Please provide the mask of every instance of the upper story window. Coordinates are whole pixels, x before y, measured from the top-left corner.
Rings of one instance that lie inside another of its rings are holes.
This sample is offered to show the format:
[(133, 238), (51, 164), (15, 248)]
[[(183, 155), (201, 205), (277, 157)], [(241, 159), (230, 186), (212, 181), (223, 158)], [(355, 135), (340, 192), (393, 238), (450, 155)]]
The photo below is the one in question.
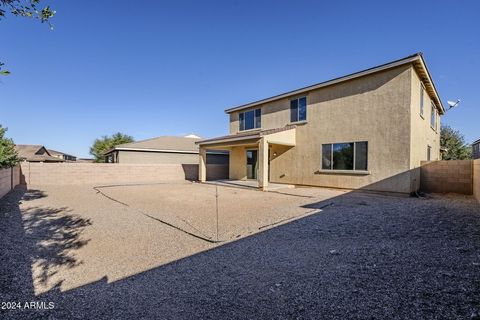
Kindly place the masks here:
[(250, 110), (243, 112), (239, 113), (239, 129), (240, 131), (261, 128), (261, 109), (259, 108), (257, 109)]
[(422, 84), (420, 84), (420, 116), (424, 117), (424, 89)]
[(300, 98), (294, 99), (290, 101), (291, 118), (291, 122), (305, 121), (307, 116), (307, 101), (306, 97), (304, 97)]
[(432, 129), (436, 130), (436, 126), (437, 110), (434, 103), (432, 101), (431, 108), (431, 115), (430, 124)]
[(340, 143), (328, 144), (322, 144), (322, 170), (349, 170), (366, 171), (368, 167), (368, 141), (363, 141), (359, 142)]

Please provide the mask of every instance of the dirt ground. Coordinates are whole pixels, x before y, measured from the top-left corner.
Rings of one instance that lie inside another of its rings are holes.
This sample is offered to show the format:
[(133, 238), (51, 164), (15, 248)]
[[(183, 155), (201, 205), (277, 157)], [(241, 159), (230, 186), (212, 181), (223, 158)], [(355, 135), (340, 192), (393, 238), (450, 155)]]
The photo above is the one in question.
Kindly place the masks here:
[[(26, 190), (20, 188), (0, 200), (0, 302), (52, 302), (55, 307), (50, 310), (0, 309), (6, 319), (78, 318), (249, 319), (255, 318), (326, 319), (411, 319), (474, 319), (480, 311), (480, 206), (473, 198), (453, 195), (414, 198), (315, 188), (296, 188), (268, 192), (188, 183), (122, 187), (94, 188), (90, 186), (64, 187), (38, 187)], [(217, 199), (219, 223), (218, 243), (216, 231)]]

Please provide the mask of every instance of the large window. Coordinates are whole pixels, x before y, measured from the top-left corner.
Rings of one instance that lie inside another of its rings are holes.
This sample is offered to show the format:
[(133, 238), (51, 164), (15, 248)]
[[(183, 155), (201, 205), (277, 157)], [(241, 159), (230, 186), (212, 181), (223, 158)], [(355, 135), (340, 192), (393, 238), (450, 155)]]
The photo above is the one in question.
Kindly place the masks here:
[(431, 123), (430, 124), (432, 129), (436, 130), (436, 117), (437, 111), (435, 106), (432, 101), (431, 108), (431, 120), (430, 118)]
[(302, 98), (295, 99), (290, 101), (291, 118), (291, 122), (305, 121), (307, 116), (307, 101), (306, 97), (302, 97)]
[(241, 112), (239, 115), (239, 129), (240, 131), (253, 129), (260, 128), (261, 128), (261, 109), (253, 109), (255, 110), (244, 111), (246, 112)]
[(368, 167), (368, 142), (365, 141), (361, 142), (338, 143), (330, 144), (322, 144), (322, 170), (353, 170), (366, 171)]
[(424, 114), (424, 89), (422, 83), (420, 86), (420, 114), (423, 118)]

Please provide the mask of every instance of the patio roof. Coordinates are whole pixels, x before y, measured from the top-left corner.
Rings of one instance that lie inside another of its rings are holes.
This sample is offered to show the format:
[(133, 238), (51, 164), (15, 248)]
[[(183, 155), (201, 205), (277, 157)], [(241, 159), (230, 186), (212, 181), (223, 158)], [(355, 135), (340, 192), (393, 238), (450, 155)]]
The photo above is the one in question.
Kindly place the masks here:
[[(253, 143), (257, 142), (263, 137), (267, 137), (267, 142), (272, 143), (295, 146), (295, 125), (288, 125), (284, 127), (264, 130), (252, 130), (247, 132), (243, 132), (235, 134), (222, 136), (214, 138), (202, 140), (195, 142), (197, 144), (201, 147), (204, 146), (212, 147), (212, 145), (218, 145), (225, 146), (234, 143)], [(281, 135), (281, 133), (286, 133), (291, 130), (293, 134)]]

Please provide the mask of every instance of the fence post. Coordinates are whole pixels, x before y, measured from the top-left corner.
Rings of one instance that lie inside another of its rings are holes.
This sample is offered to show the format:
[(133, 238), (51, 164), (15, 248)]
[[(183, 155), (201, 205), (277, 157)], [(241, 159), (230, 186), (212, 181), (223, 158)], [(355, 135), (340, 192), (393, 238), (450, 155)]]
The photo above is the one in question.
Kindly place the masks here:
[(10, 173), (11, 179), (11, 189), (12, 191), (14, 187), (13, 184), (14, 184), (13, 179), (14, 181), (13, 175), (14, 177), (13, 168), (15, 167), (11, 167)]

